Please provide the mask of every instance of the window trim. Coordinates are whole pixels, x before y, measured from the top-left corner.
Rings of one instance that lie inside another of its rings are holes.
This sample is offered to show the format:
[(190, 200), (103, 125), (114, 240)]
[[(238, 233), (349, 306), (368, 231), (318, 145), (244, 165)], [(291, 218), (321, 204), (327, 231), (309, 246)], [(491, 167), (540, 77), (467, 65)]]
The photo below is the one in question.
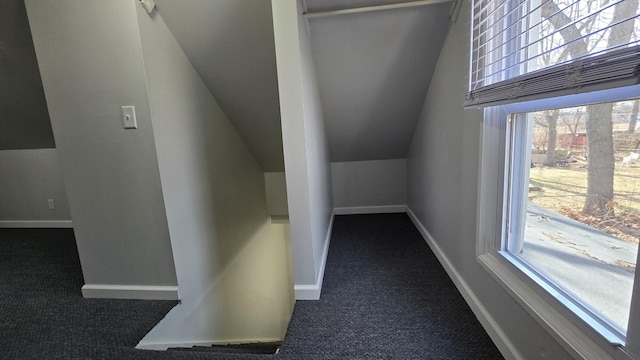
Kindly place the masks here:
[[(633, 323), (640, 300), (638, 294), (640, 281), (634, 282), (634, 295), (632, 300), (626, 347), (618, 344), (624, 344), (624, 340), (598, 323), (589, 323), (579, 316), (581, 311), (572, 301), (562, 301), (563, 296), (557, 296), (558, 292), (543, 281), (521, 262), (510, 259), (511, 255), (500, 250), (504, 239), (507, 190), (509, 172), (506, 156), (510, 154), (509, 143), (508, 114), (546, 109), (556, 107), (567, 107), (597, 102), (622, 100), (640, 96), (640, 85), (616, 89), (531, 102), (485, 108), (481, 139), (478, 194), (477, 242), (476, 247), (477, 260), (490, 275), (546, 330), (573, 356), (592, 360), (611, 359), (630, 360), (635, 358), (630, 352), (640, 348), (640, 319)], [(636, 277), (640, 279), (640, 269), (636, 268)]]

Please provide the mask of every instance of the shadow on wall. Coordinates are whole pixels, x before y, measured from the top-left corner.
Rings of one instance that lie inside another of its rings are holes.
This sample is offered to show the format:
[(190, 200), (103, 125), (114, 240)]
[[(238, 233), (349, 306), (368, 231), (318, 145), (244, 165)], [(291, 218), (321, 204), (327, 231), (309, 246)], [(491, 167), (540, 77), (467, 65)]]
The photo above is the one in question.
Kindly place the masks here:
[(23, 0), (5, 0), (2, 5), (3, 9), (0, 13), (0, 80), (0, 113), (2, 117), (0, 124), (0, 150), (23, 149), (35, 149), (56, 148), (55, 143), (32, 38), (25, 7)]
[[(41, 79), (26, 11), (24, 0), (7, 0), (2, 3), (0, 18), (0, 174), (6, 174), (0, 178), (0, 227), (71, 227), (70, 215), (64, 184)], [(54, 204), (48, 205), (48, 199), (52, 199)]]
[(287, 250), (285, 224), (271, 224), (267, 211), (264, 172), (180, 48), (157, 11), (148, 16), (141, 8), (137, 7), (156, 148), (165, 206), (181, 301), (137, 346), (146, 349), (165, 349), (170, 346), (188, 346), (199, 344), (279, 341), (283, 339), (292, 309), (289, 269), (290, 255)]

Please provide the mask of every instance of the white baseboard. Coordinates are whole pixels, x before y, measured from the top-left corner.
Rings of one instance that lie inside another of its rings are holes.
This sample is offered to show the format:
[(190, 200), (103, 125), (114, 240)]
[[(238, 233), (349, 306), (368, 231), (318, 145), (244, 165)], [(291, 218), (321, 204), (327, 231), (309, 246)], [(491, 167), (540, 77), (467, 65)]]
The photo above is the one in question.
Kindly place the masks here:
[(338, 207), (334, 209), (335, 215), (341, 215), (364, 214), (368, 214), (391, 213), (405, 213), (407, 208), (406, 205), (388, 205), (386, 206), (373, 206), (351, 207)]
[(315, 284), (313, 285), (294, 285), (294, 292), (296, 300), (319, 300), (321, 293), (321, 285)]
[(82, 288), (83, 297), (88, 298), (128, 299), (157, 300), (179, 300), (178, 287), (176, 286), (156, 286), (134, 285), (117, 285), (95, 284), (85, 284)]
[(480, 301), (473, 291), (454, 267), (448, 258), (435, 241), (431, 235), (407, 205), (407, 213), (410, 218), (440, 262), (453, 282), (484, 328), (503, 356), (508, 360), (526, 360), (509, 339), (505, 333), (493, 317)]
[(328, 254), (334, 219), (336, 213), (334, 209), (332, 214), (326, 237), (320, 267), (315, 284), (311, 285), (294, 285), (295, 300), (319, 300), (321, 293), (324, 275)]
[(0, 220), (0, 228), (73, 228), (71, 220)]

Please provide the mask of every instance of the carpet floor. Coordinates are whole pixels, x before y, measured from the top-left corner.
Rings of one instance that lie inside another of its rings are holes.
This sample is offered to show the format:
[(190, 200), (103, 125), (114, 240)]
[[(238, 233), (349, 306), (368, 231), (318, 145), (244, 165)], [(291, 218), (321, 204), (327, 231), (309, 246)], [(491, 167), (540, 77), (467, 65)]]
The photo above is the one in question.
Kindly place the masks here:
[(297, 301), (286, 337), (278, 355), (216, 353), (204, 349), (189, 351), (147, 351), (134, 349), (135, 344), (177, 303), (169, 301), (83, 299), (80, 292), (83, 281), (72, 229), (0, 229), (0, 359), (224, 359), (503, 359), (500, 354), (406, 214), (336, 216), (326, 268), (321, 299), (317, 301)]
[(302, 359), (502, 359), (501, 355), (411, 221), (406, 214), (336, 216), (326, 268), (322, 293), (320, 301), (298, 301), (281, 351), (283, 355), (294, 355)]

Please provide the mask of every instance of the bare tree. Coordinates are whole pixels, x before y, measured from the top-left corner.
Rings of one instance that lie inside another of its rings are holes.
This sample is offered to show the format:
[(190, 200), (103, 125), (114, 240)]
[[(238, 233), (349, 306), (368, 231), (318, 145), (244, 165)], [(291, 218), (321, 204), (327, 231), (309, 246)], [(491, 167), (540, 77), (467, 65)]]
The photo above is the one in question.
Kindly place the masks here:
[[(610, 211), (609, 205), (613, 200), (614, 150), (612, 127), (612, 116), (613, 104), (588, 105), (586, 122), (587, 142), (587, 192), (583, 212), (590, 214), (604, 214)], [(545, 1), (541, 8), (541, 14), (554, 28), (559, 30), (568, 51), (572, 58), (577, 58), (587, 55), (589, 51), (587, 41), (582, 38), (580, 30), (570, 17), (565, 14), (555, 1)], [(630, 40), (634, 25), (634, 21), (627, 21), (611, 28), (607, 42), (607, 47), (609, 48), (626, 43)], [(610, 22), (611, 25), (616, 24), (628, 18), (628, 14), (636, 14), (639, 0), (625, 0), (615, 5), (613, 17)]]
[(587, 192), (583, 212), (594, 215), (602, 215), (612, 210), (606, 206), (613, 201), (613, 182), (615, 165), (614, 152), (614, 146), (612, 132), (612, 117), (613, 103), (602, 104), (592, 105), (587, 107), (586, 131), (587, 137)]
[(539, 132), (537, 137), (534, 132), (534, 137), (533, 141), (535, 147), (544, 152), (546, 152), (547, 148), (548, 130), (548, 122), (545, 115), (541, 120), (537, 113), (534, 119), (535, 125), (544, 130), (541, 135)]
[(637, 118), (639, 114), (640, 106), (640, 100), (635, 100), (632, 105), (632, 109), (629, 121), (629, 126), (627, 132), (629, 134), (633, 134), (635, 131), (636, 124), (637, 122)]
[(548, 142), (546, 155), (544, 163), (545, 166), (555, 166), (556, 162), (555, 158), (555, 154), (557, 134), (557, 123), (559, 114), (559, 110), (555, 109), (556, 110), (549, 110), (545, 111), (545, 115), (548, 126)]
[(566, 116), (562, 116), (562, 121), (568, 129), (571, 135), (571, 140), (569, 146), (569, 152), (573, 152), (574, 140), (577, 135), (578, 130), (581, 123), (582, 114), (581, 107), (577, 107), (575, 113), (570, 117), (575, 120), (573, 122), (567, 121)]

